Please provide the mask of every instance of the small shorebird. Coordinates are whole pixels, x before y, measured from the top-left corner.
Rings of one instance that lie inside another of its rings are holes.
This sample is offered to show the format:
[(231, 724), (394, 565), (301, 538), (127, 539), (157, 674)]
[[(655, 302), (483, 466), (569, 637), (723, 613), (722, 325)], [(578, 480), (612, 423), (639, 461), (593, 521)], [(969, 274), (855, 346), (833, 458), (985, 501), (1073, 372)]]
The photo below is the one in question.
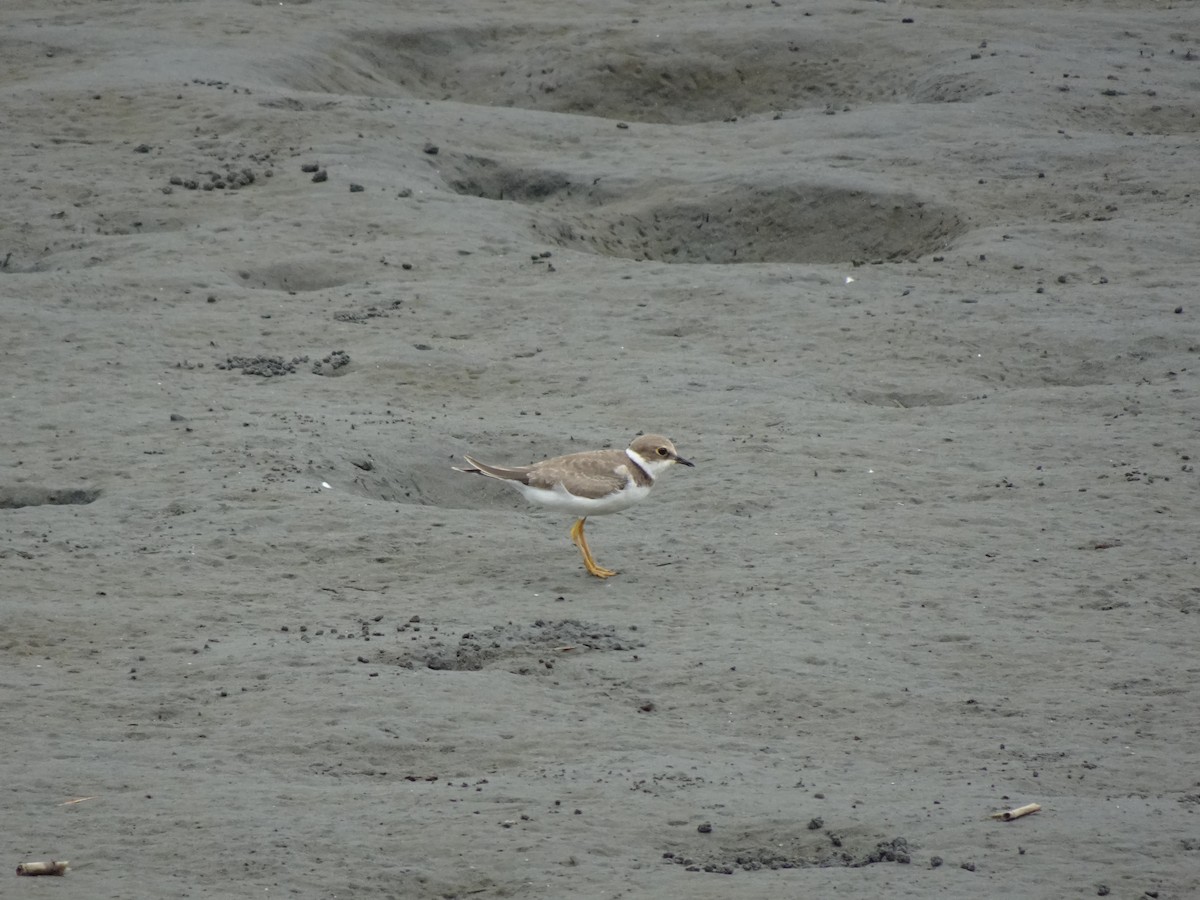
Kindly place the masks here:
[(618, 512), (638, 503), (648, 495), (658, 476), (675, 463), (693, 468), (694, 463), (680, 456), (671, 441), (661, 435), (649, 434), (636, 437), (625, 450), (610, 449), (580, 452), (544, 460), (527, 466), (511, 467), (484, 464), (464, 454), (469, 467), (453, 467), (457, 471), (485, 476), (505, 482), (519, 491), (528, 501), (551, 509), (567, 511), (580, 517), (569, 530), (572, 540), (579, 549), (586, 569), (592, 576), (608, 578), (618, 573), (597, 564), (586, 541), (584, 527), (587, 516)]

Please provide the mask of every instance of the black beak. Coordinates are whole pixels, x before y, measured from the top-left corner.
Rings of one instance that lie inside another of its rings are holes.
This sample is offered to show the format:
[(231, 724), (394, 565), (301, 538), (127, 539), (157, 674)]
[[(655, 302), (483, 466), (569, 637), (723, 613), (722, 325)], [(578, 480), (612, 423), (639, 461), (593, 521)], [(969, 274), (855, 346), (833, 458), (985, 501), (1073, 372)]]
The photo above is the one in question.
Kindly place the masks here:
[(679, 464), (689, 467), (693, 467), (695, 466), (694, 462), (680, 456), (676, 455), (674, 457), (674, 461)]

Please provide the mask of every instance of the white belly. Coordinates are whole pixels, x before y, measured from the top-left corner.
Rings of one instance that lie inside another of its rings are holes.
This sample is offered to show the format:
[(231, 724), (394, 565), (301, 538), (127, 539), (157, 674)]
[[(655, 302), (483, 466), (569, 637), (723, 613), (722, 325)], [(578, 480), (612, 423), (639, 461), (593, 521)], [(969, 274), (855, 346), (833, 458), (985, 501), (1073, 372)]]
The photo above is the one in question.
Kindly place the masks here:
[(594, 499), (573, 496), (559, 485), (552, 489), (536, 488), (516, 482), (509, 482), (522, 493), (528, 501), (550, 509), (567, 512), (580, 516), (598, 515), (622, 511), (645, 499), (651, 488), (630, 484), (617, 493)]

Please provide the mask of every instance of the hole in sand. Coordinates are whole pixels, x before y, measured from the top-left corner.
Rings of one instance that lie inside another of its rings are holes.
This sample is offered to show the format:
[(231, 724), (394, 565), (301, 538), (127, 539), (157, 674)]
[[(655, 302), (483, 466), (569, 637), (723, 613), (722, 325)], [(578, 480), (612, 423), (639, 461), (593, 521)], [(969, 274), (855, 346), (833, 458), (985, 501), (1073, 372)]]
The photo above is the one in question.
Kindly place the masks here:
[(0, 509), (14, 509), (32, 506), (49, 505), (85, 505), (93, 502), (101, 495), (99, 490), (79, 488), (67, 489), (53, 489), (42, 487), (20, 486), (0, 486)]
[(955, 213), (907, 194), (889, 194), (819, 185), (796, 184), (780, 187), (733, 187), (708, 196), (659, 197), (613, 204), (588, 215), (579, 215), (537, 225), (541, 236), (562, 246), (581, 248), (613, 256), (676, 263), (827, 263), (915, 258), (940, 248), (963, 227)]
[(283, 261), (255, 268), (245, 267), (238, 269), (237, 276), (247, 288), (294, 292), (298, 293), (316, 291), (341, 286), (352, 279), (353, 270), (343, 263), (336, 263), (329, 260), (299, 259)]
[(357, 31), (326, 37), (316, 49), (298, 58), (272, 62), (269, 75), (284, 86), (305, 91), (376, 96), (403, 96), (671, 124), (718, 120), (778, 110), (904, 99), (923, 62), (919, 55), (896, 48), (865, 54), (853, 38), (809, 27), (728, 33), (698, 28), (655, 35), (637, 27), (549, 28), (506, 26), (433, 28), (411, 31)]
[(562, 246), (617, 257), (677, 263), (833, 263), (915, 258), (943, 248), (967, 227), (954, 210), (907, 193), (882, 191), (854, 181), (777, 184), (624, 184), (620, 188), (596, 186), (600, 180), (507, 165), (492, 159), (464, 155), (445, 159), (440, 171), (448, 186), (460, 193), (496, 200), (508, 200), (540, 208), (533, 228), (540, 238)]

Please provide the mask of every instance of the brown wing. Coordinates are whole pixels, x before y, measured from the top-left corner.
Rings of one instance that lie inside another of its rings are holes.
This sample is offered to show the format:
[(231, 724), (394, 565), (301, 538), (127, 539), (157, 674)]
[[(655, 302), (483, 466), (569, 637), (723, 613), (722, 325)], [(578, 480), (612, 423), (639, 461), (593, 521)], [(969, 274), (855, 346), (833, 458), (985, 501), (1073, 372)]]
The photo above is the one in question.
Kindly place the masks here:
[(605, 496), (625, 486), (629, 477), (627, 472), (632, 463), (621, 449), (598, 452), (578, 453), (542, 461), (531, 466), (526, 477), (526, 483), (532, 486), (545, 489), (552, 489), (566, 478), (570, 480), (570, 493), (577, 496), (593, 499)]

